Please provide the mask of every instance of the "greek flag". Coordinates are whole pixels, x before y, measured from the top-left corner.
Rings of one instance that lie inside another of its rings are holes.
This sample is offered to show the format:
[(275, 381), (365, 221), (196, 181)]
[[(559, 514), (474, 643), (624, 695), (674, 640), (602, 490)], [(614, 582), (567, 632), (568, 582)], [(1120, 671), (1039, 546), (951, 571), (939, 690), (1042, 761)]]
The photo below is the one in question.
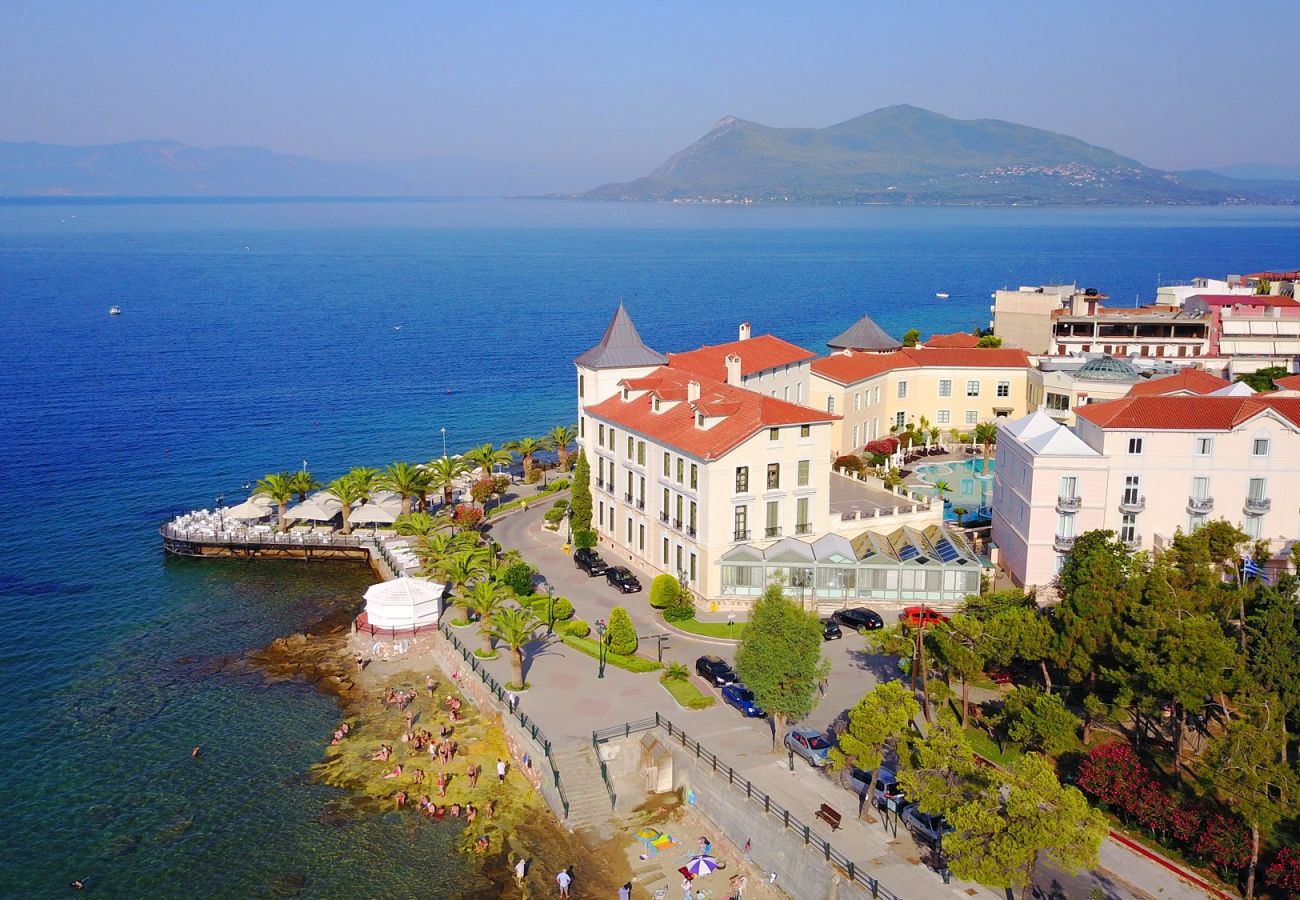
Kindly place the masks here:
[(1253, 577), (1257, 578), (1265, 583), (1271, 583), (1264, 569), (1251, 558), (1246, 558), (1243, 563), (1242, 570), (1243, 580)]

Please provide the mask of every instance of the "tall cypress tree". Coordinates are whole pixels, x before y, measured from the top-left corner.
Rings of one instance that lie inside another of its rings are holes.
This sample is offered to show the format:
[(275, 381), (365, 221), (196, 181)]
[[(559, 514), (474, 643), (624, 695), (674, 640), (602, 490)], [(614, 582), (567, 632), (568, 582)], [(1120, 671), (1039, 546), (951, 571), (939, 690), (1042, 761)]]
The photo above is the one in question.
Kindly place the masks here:
[(575, 533), (589, 531), (591, 527), (593, 504), (590, 486), (590, 467), (585, 454), (585, 450), (580, 449), (575, 467), (571, 488), (570, 510), (572, 527)]

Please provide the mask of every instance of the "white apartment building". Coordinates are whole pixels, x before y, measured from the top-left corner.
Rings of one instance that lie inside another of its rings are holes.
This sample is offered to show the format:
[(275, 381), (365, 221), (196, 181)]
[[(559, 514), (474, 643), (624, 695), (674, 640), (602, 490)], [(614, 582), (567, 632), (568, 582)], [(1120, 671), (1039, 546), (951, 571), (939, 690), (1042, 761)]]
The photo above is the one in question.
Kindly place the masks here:
[(1251, 538), (1268, 540), (1276, 556), (1286, 554), (1300, 530), (1300, 398), (1269, 395), (1240, 396), (1235, 385), (1215, 395), (1188, 394), (1142, 395), (1084, 406), (1076, 411), (1077, 423), (1070, 429), (1039, 411), (1000, 427), (994, 480), (992, 542), (998, 547), (1001, 565), (1019, 585), (1050, 585), (1078, 535), (1096, 529), (1112, 529), (1133, 551), (1163, 547), (1178, 530), (1193, 531), (1212, 518), (1223, 518), (1241, 527)]
[(979, 590), (980, 560), (957, 534), (943, 527), (941, 507), (831, 472), (834, 414), (784, 398), (806, 396), (809, 352), (769, 336), (751, 337), (746, 326), (738, 341), (665, 356), (645, 346), (622, 305), (599, 343), (577, 358), (579, 443), (592, 470), (593, 524), (602, 546), (634, 559), (645, 568), (674, 575), (702, 597), (725, 608), (745, 608), (776, 578), (809, 602), (833, 608), (864, 599), (952, 604)]

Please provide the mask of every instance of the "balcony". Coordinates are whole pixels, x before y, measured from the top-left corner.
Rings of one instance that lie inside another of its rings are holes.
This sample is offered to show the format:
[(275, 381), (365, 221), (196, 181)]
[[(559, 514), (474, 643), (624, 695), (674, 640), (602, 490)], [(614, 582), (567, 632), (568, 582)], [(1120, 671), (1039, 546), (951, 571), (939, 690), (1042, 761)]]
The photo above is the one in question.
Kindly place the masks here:
[(1213, 510), (1214, 500), (1212, 497), (1199, 497), (1191, 496), (1188, 501), (1187, 508), (1190, 513), (1197, 514), (1207, 513)]
[(1056, 551), (1063, 553), (1067, 553), (1071, 551), (1076, 541), (1076, 536), (1070, 536), (1056, 535), (1053, 542), (1053, 546)]
[(1129, 552), (1136, 552), (1142, 550), (1142, 539), (1139, 537), (1130, 537), (1132, 538), (1125, 539), (1121, 538), (1121, 542)]
[(645, 502), (644, 497), (637, 499), (635, 504), (637, 509), (643, 511), (645, 510)]
[(1253, 515), (1259, 515), (1268, 512), (1271, 508), (1271, 498), (1257, 498), (1247, 497), (1244, 504), (1245, 513)]
[(673, 528), (678, 531), (682, 530), (682, 521), (679, 519), (673, 519), (672, 524), (671, 522)]
[(626, 492), (624, 495), (624, 502), (630, 505), (633, 503), (633, 494), (630, 492)]
[(665, 524), (669, 523), (669, 514), (666, 512), (660, 512), (660, 518), (661, 522)]
[(692, 526), (687, 526), (686, 530), (686, 534), (691, 538), (696, 538), (697, 534), (696, 527)]
[(812, 529), (811, 523), (798, 523), (796, 526), (796, 534), (801, 535), (811, 533)]
[(733, 540), (738, 542), (743, 541), (749, 541), (751, 533), (749, 530), (736, 530), (734, 533)]
[(1078, 512), (1081, 507), (1081, 497), (1075, 496), (1058, 496), (1057, 505), (1057, 511), (1063, 513), (1071, 513)]
[(593, 482), (597, 488), (602, 490), (605, 489), (605, 483), (602, 479), (598, 478)]
[(1145, 508), (1145, 495), (1128, 495), (1121, 498), (1119, 504), (1119, 508), (1122, 513), (1131, 514), (1141, 513)]
[(779, 526), (770, 526), (765, 528), (765, 537), (770, 538), (780, 537), (783, 529)]

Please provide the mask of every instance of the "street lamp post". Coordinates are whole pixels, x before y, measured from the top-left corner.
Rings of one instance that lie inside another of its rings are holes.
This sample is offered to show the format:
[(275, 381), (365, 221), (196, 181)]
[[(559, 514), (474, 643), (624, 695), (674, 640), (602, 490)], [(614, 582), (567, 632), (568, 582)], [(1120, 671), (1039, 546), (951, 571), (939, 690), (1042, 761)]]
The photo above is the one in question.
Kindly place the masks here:
[(602, 619), (598, 619), (596, 623), (596, 629), (598, 636), (598, 679), (603, 679), (605, 671), (605, 667), (606, 655), (604, 637), (607, 629), (606, 622)]
[(224, 533), (224, 509), (221, 504), (224, 502), (224, 494), (218, 494), (214, 500), (214, 505), (219, 514), (220, 530)]
[(443, 458), (447, 459), (446, 427), (441, 427), (440, 430), (442, 438), (443, 446)]
[(566, 525), (567, 529), (566, 544), (572, 546), (573, 541), (572, 524), (572, 514), (573, 516), (572, 504), (570, 503), (566, 508)]
[(553, 634), (554, 614), (554, 595), (555, 593), (553, 585), (548, 582), (544, 584), (548, 599), (547, 636)]

